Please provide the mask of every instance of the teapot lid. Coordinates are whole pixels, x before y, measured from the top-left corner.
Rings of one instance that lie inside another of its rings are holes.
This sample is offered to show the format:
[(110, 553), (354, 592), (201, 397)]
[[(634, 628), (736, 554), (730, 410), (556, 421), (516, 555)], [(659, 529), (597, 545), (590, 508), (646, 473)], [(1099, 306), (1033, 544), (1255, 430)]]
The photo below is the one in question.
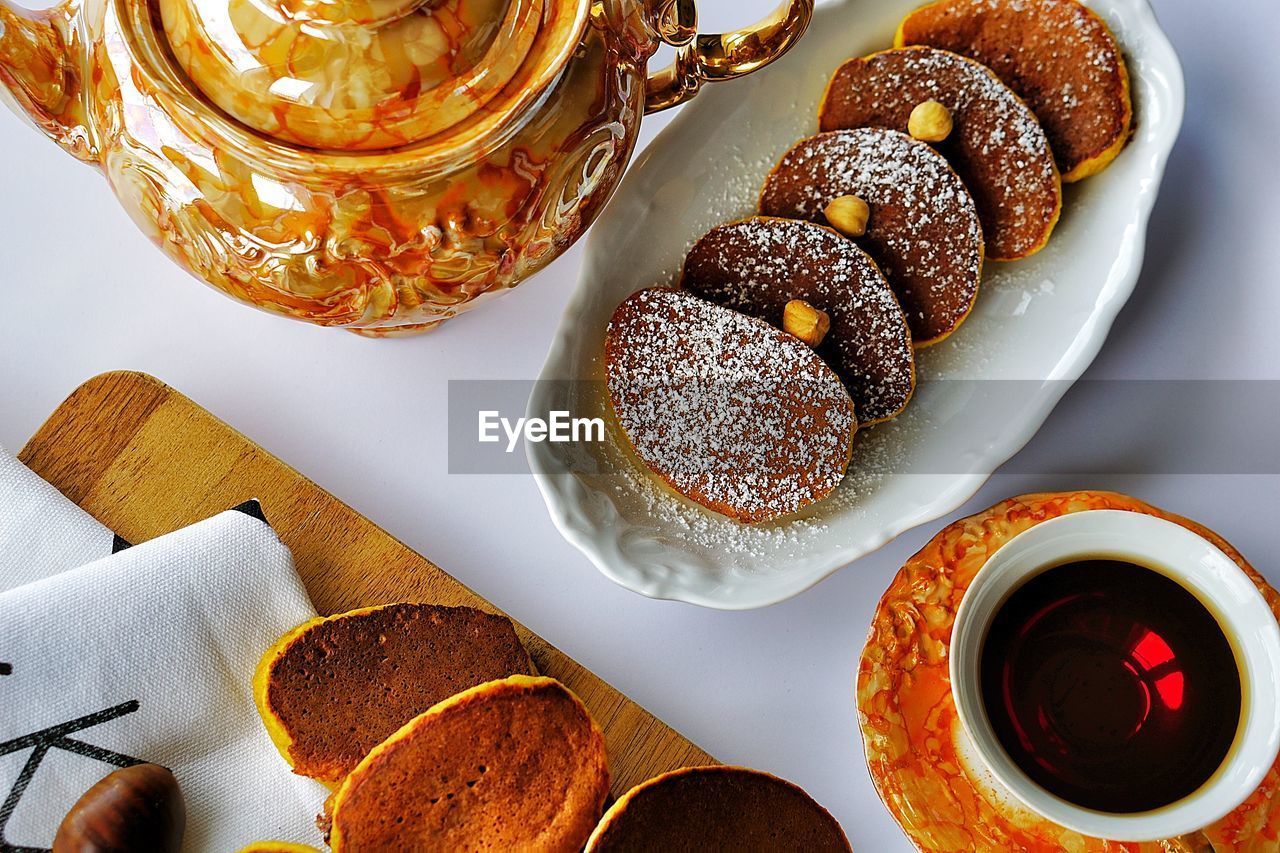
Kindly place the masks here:
[(438, 135), (482, 114), (490, 117), (522, 102), (522, 95), (559, 70), (576, 44), (586, 14), (572, 8), (588, 4), (561, 0), (159, 0), (160, 19), (174, 57), (203, 95), (236, 120), (276, 140), (315, 148), (353, 151), (395, 148)]

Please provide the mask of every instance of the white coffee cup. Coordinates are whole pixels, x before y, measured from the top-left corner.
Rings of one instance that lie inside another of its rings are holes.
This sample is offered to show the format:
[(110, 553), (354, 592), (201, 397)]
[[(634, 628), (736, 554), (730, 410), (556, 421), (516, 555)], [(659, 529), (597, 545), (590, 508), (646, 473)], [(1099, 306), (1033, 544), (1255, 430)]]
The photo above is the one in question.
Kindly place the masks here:
[[(999, 783), (1031, 810), (1056, 823), (1083, 834), (1123, 841), (1149, 841), (1197, 831), (1230, 813), (1254, 791), (1277, 758), (1280, 743), (1280, 626), (1256, 586), (1233, 560), (1207, 540), (1176, 523), (1136, 512), (1102, 510), (1073, 513), (1045, 521), (1011, 539), (989, 559), (970, 585), (955, 616), (950, 651), (951, 688), (961, 725), (972, 743), (973, 752)], [(1099, 558), (1125, 561), (1159, 571), (1194, 593), (1216, 617), (1235, 650), (1242, 677), (1241, 725), (1222, 765), (1199, 789), (1177, 801), (1150, 811), (1135, 813), (1108, 813), (1081, 807), (1052, 794), (1033, 781), (1010, 758), (994, 733), (983, 703), (979, 670), (983, 642), (995, 613), (1014, 590), (1039, 573), (1074, 561)]]

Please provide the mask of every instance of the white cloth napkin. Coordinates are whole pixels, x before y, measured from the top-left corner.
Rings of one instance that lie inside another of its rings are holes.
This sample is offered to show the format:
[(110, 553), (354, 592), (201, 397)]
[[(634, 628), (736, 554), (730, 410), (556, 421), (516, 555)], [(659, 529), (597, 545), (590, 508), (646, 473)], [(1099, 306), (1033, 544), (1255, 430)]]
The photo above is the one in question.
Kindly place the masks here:
[(313, 820), (328, 792), (319, 784), (292, 774), (274, 747), (256, 711), (252, 694), (252, 676), (262, 653), (282, 634), (315, 614), (286, 549), (267, 524), (241, 512), (230, 512), (65, 572), (0, 593), (0, 674), (0, 744), (0, 846), (48, 848), (63, 816), (80, 795), (115, 766), (137, 760), (155, 762), (175, 771), (188, 806), (185, 850), (230, 853), (250, 841), (274, 838), (319, 844)]
[(0, 446), (0, 592), (70, 569), (112, 553), (113, 534)]

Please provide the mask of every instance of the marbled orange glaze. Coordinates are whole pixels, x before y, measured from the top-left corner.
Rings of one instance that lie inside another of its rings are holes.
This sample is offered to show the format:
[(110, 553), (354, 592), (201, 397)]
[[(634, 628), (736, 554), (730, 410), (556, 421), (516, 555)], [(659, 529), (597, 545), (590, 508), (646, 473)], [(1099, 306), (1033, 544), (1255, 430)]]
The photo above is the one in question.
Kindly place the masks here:
[[(622, 176), (644, 111), (677, 102), (672, 93), (651, 85), (646, 102), (647, 63), (658, 45), (671, 0), (70, 0), (47, 12), (24, 12), (0, 0), (0, 93), (75, 156), (99, 166), (135, 222), (179, 264), (222, 291), (254, 306), (311, 322), (376, 335), (411, 332), (436, 324), (525, 279), (551, 261), (586, 230)], [(790, 13), (733, 36), (733, 63), (714, 80), (747, 73), (785, 52), (807, 25), (814, 0), (786, 0)], [(698, 89), (702, 65), (683, 63), (691, 79), (670, 80), (682, 99)]]
[(29, 12), (17, 9), (0, 0), (0, 101), (10, 99), (19, 112), (26, 115), (47, 135), (74, 156), (87, 162), (96, 162), (97, 155), (85, 131), (86, 117), (81, 97), (83, 68), (67, 59), (82, 51), (82, 35), (75, 23), (79, 5), (69, 0), (47, 10)]
[(1071, 851), (1077, 853), (1128, 851), (1239, 851), (1251, 853), (1280, 850), (1280, 761), (1272, 768), (1257, 791), (1232, 814), (1193, 837), (1154, 843), (1125, 843), (1086, 837), (1051, 823), (994, 795), (964, 767), (956, 746), (961, 730), (950, 692), (948, 652), (954, 613), (975, 574), (1006, 540), (1043, 521), (1074, 511), (1109, 509), (1146, 513), (1181, 524), (1217, 545), (1246, 571), (1280, 619), (1280, 595), (1222, 538), (1202, 526), (1123, 495), (1103, 491), (1030, 495), (1014, 498), (946, 527), (902, 567), (879, 603), (859, 667), (857, 699), (868, 766), (880, 796), (907, 835), (920, 849), (930, 851)]
[(544, 83), (558, 72), (581, 35), (587, 12), (583, 3), (548, 0), (278, 0), (157, 0), (165, 35), (177, 61), (197, 87), (226, 114), (276, 140), (316, 148), (338, 150), (379, 150), (416, 143), (472, 119), (500, 122), (509, 118), (539, 86), (513, 90), (507, 86), (521, 70)]
[[(538, 109), (528, 110), (506, 133), (460, 142), (456, 137), (378, 153), (320, 152), (266, 139), (228, 118), (194, 94), (167, 52), (164, 33), (153, 26), (154, 10), (145, 0), (89, 0), (70, 32), (93, 32), (84, 69), (66, 64), (35, 74), (46, 102), (85, 104), (84, 118), (64, 109), (45, 128), (65, 143), (70, 140), (103, 170), (135, 222), (173, 258), (201, 278), (245, 303), (306, 320), (378, 334), (422, 327), (452, 316), (481, 295), (511, 286), (544, 265), (585, 230), (622, 174), (643, 110), (644, 64), (654, 45), (638, 3), (611, 0), (618, 14), (592, 23)], [(83, 85), (87, 91), (57, 91), (54, 80)], [(510, 85), (521, 92), (530, 79), (519, 73)]]

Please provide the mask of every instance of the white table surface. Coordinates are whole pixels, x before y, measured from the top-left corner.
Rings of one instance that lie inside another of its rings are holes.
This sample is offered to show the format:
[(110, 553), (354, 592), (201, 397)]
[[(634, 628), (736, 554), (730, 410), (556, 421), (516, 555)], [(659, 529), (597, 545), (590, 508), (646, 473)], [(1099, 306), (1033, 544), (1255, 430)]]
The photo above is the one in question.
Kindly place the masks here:
[[(112, 368), (147, 371), (170, 383), (507, 610), (722, 760), (774, 771), (803, 785), (841, 820), (857, 850), (910, 850), (873, 790), (861, 754), (853, 697), (855, 667), (873, 607), (894, 571), (948, 519), (917, 529), (791, 601), (761, 611), (724, 613), (645, 599), (611, 584), (555, 532), (530, 476), (448, 476), (446, 466), (446, 378), (535, 378), (579, 267), (580, 245), (519, 290), (426, 336), (382, 342), (298, 324), (247, 309), (188, 278), (151, 246), (117, 207), (103, 180), (12, 117), (0, 113), (0, 442), (16, 450), (76, 384)], [(1274, 92), (1280, 81), (1280, 5), (1273, 0), (1230, 0), (1210, 6), (1196, 0), (1156, 0), (1157, 12), (1181, 55), (1188, 83), (1187, 119), (1153, 217), (1145, 273), (1088, 376), (1112, 379), (1280, 379), (1280, 277), (1276, 243), (1280, 227), (1280, 108)], [(1095, 395), (1072, 391), (1016, 462), (1018, 473), (999, 473), (954, 518), (1021, 492), (1080, 487), (1119, 489), (1199, 520), (1220, 531), (1278, 583), (1280, 477), (1273, 470), (1253, 475), (1161, 474), (1186, 470), (1180, 459), (1142, 453), (1154, 424), (1140, 411), (1098, 411)], [(700, 0), (710, 27), (740, 25), (773, 0)], [(1212, 443), (1234, 411), (1197, 412), (1192, 398), (1185, 409)], [(663, 126), (666, 115), (646, 121), (642, 144)]]

